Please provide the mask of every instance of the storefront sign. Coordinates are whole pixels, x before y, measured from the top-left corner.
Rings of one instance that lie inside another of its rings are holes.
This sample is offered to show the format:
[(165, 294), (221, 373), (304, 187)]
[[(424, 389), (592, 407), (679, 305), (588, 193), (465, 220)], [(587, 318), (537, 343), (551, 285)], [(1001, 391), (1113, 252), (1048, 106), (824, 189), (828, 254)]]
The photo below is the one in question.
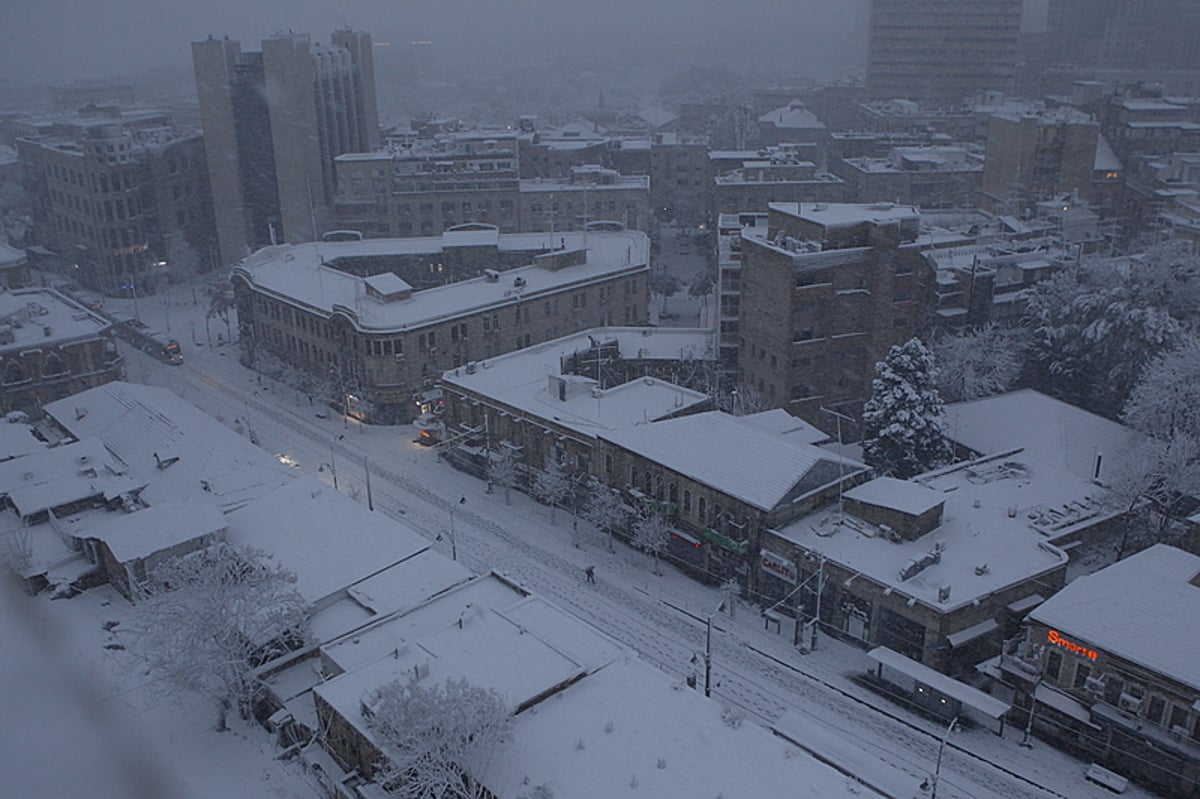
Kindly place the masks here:
[(794, 563), (763, 548), (760, 553), (760, 566), (762, 570), (780, 579), (792, 584), (798, 584), (798, 573)]
[(1076, 643), (1064, 637), (1056, 630), (1050, 629), (1047, 635), (1047, 639), (1050, 643), (1063, 648), (1092, 660), (1098, 659), (1098, 653), (1094, 650)]
[(704, 528), (701, 532), (701, 536), (707, 541), (721, 548), (738, 555), (742, 555), (746, 554), (747, 542), (741, 541), (736, 541), (709, 528)]

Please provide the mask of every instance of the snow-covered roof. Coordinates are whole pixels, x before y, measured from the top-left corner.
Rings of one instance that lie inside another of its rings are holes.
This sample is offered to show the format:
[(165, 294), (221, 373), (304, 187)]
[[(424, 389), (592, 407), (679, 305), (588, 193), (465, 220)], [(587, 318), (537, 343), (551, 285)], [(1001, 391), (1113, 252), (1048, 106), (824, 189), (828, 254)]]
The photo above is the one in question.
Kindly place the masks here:
[(796, 499), (837, 481), (840, 475), (848, 475), (865, 470), (865, 466), (822, 450), (810, 444), (791, 440), (724, 412), (711, 411), (602, 434), (602, 438), (768, 513), (786, 500)]
[(292, 471), (280, 465), (274, 457), (169, 390), (132, 383), (115, 381), (45, 405), (45, 410), (59, 425), (78, 438), (97, 436), (146, 487), (142, 495), (149, 504), (185, 500), (201, 489), (226, 512), (264, 495), (293, 477)]
[(843, 497), (856, 501), (898, 511), (905, 514), (917, 516), (935, 508), (945, 502), (944, 496), (920, 483), (888, 477), (879, 477), (845, 492)]
[(280, 563), (297, 576), (296, 589), (311, 605), (318, 605), (335, 594), (427, 549), (429, 543), (416, 532), (386, 516), (368, 511), (356, 502), (313, 478), (304, 475), (228, 514), (228, 540), (233, 544), (250, 546), (273, 554)]
[(22, 422), (5, 423), (0, 419), (0, 461), (5, 461), (34, 453), (46, 448), (47, 444), (35, 437), (32, 426)]
[(52, 289), (34, 288), (0, 293), (0, 324), (8, 327), (12, 340), (0, 346), (4, 350), (25, 350), (37, 347), (48, 347), (70, 340), (86, 339), (102, 335), (111, 326), (109, 322)]
[(921, 215), (915, 207), (898, 205), (887, 202), (867, 204), (778, 202), (767, 205), (770, 210), (787, 214), (810, 222), (828, 227), (849, 226), (868, 222), (917, 221)]
[(742, 422), (765, 431), (786, 436), (789, 441), (811, 444), (817, 444), (830, 440), (830, 436), (821, 430), (799, 418), (788, 413), (784, 409), (777, 408), (740, 417)]
[(1200, 556), (1163, 544), (1159, 544), (1089, 575), (1078, 578), (1031, 612), (1030, 619), (1060, 630), (1080, 642), (1138, 664), (1196, 690), (1200, 690), (1200, 636), (1185, 633), (1200, 615)]
[(594, 380), (581, 376), (566, 376), (573, 387), (564, 400), (551, 394), (547, 377), (560, 375), (562, 359), (589, 348), (593, 341), (618, 341), (622, 359), (663, 359), (705, 358), (712, 343), (712, 332), (708, 330), (639, 328), (595, 328), (479, 362), (470, 372), (465, 366), (444, 373), (441, 381), (488, 397), (535, 417), (550, 420), (588, 436), (629, 427), (662, 418), (708, 401), (706, 395), (650, 377), (636, 379), (619, 386), (591, 391)]
[(411, 643), (401, 645), (380, 658), (317, 686), (312, 690), (370, 738), (361, 709), (372, 692), (395, 680), (406, 681), (420, 670), (424, 685), (441, 685), (447, 680), (464, 679), (474, 686), (495, 690), (514, 708), (527, 703), (568, 682), (609, 664), (623, 655), (620, 646), (595, 629), (533, 595), (503, 610), (480, 606), (468, 608), (454, 622)]
[(1093, 169), (1097, 171), (1104, 171), (1109, 172), (1114, 171), (1118, 172), (1123, 170), (1123, 165), (1104, 135), (1100, 134), (1097, 138), (1097, 143)]
[(330, 643), (322, 647), (323, 656), (340, 671), (354, 671), (391, 653), (398, 647), (426, 636), (455, 622), (473, 608), (495, 608), (504, 609), (514, 605), (529, 594), (490, 573), (456, 585), (449, 590), (439, 593), (432, 600), (419, 602), (415, 607), (400, 609), (350, 637)]
[(381, 239), (341, 242), (315, 242), (265, 247), (244, 260), (236, 270), (259, 289), (326, 314), (343, 309), (361, 330), (403, 330), (521, 300), (531, 300), (544, 294), (647, 268), (649, 247), (647, 235), (637, 231), (499, 235), (500, 251), (586, 251), (585, 262), (560, 268), (531, 265), (504, 271), (498, 281), (481, 277), (414, 292), (403, 300), (383, 301), (368, 296), (363, 287), (364, 279), (326, 265), (341, 258), (441, 252), (443, 246), (474, 246), (498, 235), (489, 230), (449, 231), (439, 238)]
[(26, 516), (98, 496), (111, 499), (145, 485), (129, 474), (125, 466), (109, 452), (99, 438), (86, 438), (74, 444), (46, 449), (15, 459), (0, 463), (0, 494), (5, 494), (20, 516)]
[(536, 794), (543, 787), (545, 796), (620, 799), (646, 797), (768, 797), (785, 795), (799, 799), (833, 799), (837, 797), (873, 799), (879, 795), (752, 723), (729, 725), (722, 720), (722, 706), (640, 661), (628, 660), (611, 664), (564, 690), (560, 695), (517, 717), (508, 738), (493, 756), (482, 782), (500, 799), (518, 799)]
[(759, 117), (759, 122), (771, 124), (778, 128), (795, 129), (824, 130), (826, 126), (821, 122), (817, 116), (802, 103), (798, 102), (793, 102), (771, 111)]
[(103, 517), (91, 518), (83, 534), (86, 538), (94, 538), (104, 541), (119, 562), (125, 563), (144, 558), (182, 543), (219, 533), (227, 527), (225, 517), (216, 506), (199, 498), (184, 502), (167, 502), (128, 514), (108, 514)]
[[(892, 541), (876, 526), (848, 514), (843, 518), (836, 507), (822, 510), (784, 527), (776, 534), (800, 547), (847, 567), (902, 595), (945, 613), (1006, 587), (1030, 580), (1066, 564), (1068, 556), (1046, 541), (1104, 518), (1105, 512), (1096, 500), (1099, 489), (1089, 483), (1019, 452), (956, 465), (915, 479), (924, 489), (945, 502), (941, 525), (915, 540)], [(904, 580), (899, 573), (909, 560), (919, 560), (940, 545), (940, 560)], [(947, 601), (938, 600), (939, 589), (948, 585), (951, 590)]]
[[(944, 429), (951, 440), (979, 453), (998, 453), (1021, 447), (1028, 456), (1087, 480), (1105, 478), (1119, 460), (1140, 441), (1141, 436), (1129, 428), (1031, 389), (1024, 389), (978, 400), (947, 405)], [(1100, 462), (1097, 475), (1097, 458)]]

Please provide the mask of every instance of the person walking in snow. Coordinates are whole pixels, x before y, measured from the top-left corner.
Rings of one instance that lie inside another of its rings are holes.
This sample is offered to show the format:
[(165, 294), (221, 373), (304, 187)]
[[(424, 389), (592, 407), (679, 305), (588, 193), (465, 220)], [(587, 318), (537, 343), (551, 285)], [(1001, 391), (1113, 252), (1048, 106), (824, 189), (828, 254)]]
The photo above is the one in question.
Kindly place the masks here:
[(594, 566), (588, 565), (584, 570), (587, 582), (589, 583), (596, 584)]

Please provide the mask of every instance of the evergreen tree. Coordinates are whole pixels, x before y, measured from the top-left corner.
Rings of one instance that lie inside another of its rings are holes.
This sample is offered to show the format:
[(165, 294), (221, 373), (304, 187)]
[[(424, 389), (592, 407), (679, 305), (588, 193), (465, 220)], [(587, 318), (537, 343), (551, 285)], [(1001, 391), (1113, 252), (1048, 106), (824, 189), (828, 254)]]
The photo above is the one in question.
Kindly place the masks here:
[(942, 427), (944, 408), (937, 386), (932, 354), (919, 339), (914, 338), (902, 345), (893, 346), (885, 360), (876, 364), (877, 377), (873, 382), (873, 395), (863, 409), (864, 438), (863, 447), (866, 462), (883, 473), (900, 478), (908, 478), (943, 464), (948, 458), (949, 453)]

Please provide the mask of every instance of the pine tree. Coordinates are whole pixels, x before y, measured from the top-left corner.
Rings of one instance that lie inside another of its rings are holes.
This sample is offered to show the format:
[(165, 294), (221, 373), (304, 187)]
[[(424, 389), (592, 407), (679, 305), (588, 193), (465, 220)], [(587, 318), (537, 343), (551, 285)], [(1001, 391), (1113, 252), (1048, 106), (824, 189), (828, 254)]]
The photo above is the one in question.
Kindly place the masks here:
[(919, 339), (914, 338), (902, 345), (893, 346), (885, 360), (876, 364), (877, 377), (873, 382), (873, 395), (863, 409), (864, 438), (863, 447), (866, 462), (885, 474), (905, 479), (941, 465), (948, 459), (949, 451), (942, 429), (944, 406), (937, 388), (932, 355)]

